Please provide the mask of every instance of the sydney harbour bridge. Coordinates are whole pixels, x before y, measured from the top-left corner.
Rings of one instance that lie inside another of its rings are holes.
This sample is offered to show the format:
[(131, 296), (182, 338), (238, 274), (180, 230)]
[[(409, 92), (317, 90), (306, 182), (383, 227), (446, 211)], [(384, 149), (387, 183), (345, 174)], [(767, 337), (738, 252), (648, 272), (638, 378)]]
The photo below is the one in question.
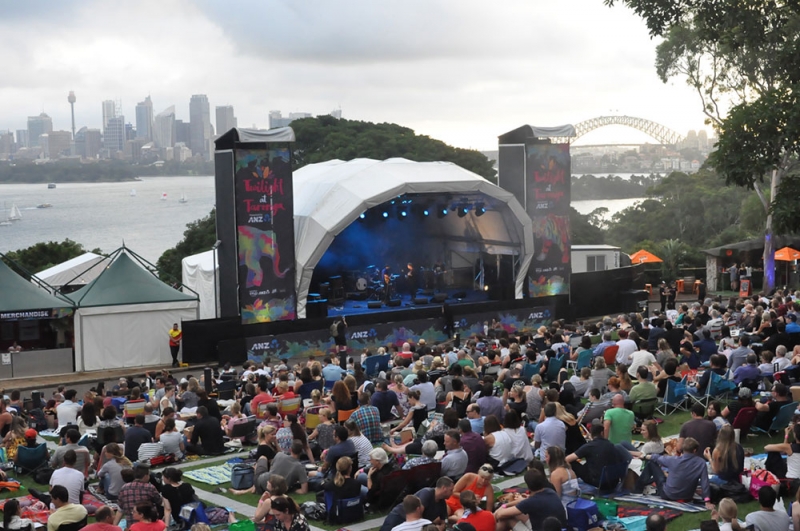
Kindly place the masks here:
[(665, 126), (647, 119), (623, 115), (621, 116), (602, 116), (579, 122), (574, 125), (575, 129), (575, 136), (570, 138), (552, 138), (553, 141), (565, 143), (573, 143), (582, 136), (598, 128), (613, 125), (621, 125), (633, 128), (642, 132), (657, 140), (659, 144), (674, 146), (678, 145), (683, 139), (684, 136)]

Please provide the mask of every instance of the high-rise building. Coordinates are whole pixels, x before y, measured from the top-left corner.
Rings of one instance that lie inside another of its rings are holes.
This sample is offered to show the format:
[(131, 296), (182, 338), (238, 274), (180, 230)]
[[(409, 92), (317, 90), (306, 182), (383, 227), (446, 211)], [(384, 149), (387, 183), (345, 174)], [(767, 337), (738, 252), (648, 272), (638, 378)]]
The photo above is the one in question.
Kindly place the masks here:
[(194, 155), (200, 155), (207, 159), (209, 158), (208, 143), (211, 138), (210, 108), (208, 99), (206, 95), (201, 94), (199, 95), (193, 95), (190, 100), (190, 149)]
[(147, 96), (144, 101), (137, 104), (136, 107), (136, 139), (140, 138), (149, 141), (153, 140), (153, 105), (150, 96)]
[(74, 105), (76, 101), (76, 97), (73, 91), (70, 91), (68, 95), (68, 102), (70, 103), (71, 111), (71, 129), (73, 140), (76, 132), (75, 126), (75, 122)]
[(47, 146), (43, 146), (45, 149), (45, 155), (51, 159), (56, 159), (65, 156), (69, 156), (71, 152), (72, 134), (68, 131), (53, 131), (48, 134), (48, 139)]
[(104, 133), (108, 125), (108, 121), (112, 118), (116, 116), (116, 106), (114, 100), (106, 100), (102, 102), (102, 129)]
[(50, 133), (53, 129), (52, 120), (47, 114), (43, 112), (38, 116), (28, 117), (28, 135), (29, 147), (37, 146), (41, 146), (40, 139), (41, 135)]
[(116, 116), (109, 118), (106, 129), (104, 131), (104, 148), (108, 150), (109, 155), (112, 159), (117, 152), (123, 151), (126, 139), (125, 134), (125, 127), (124, 116)]
[(234, 114), (233, 106), (227, 105), (229, 106), (216, 106), (216, 130), (218, 135), (223, 135), (229, 130), (237, 127), (237, 120)]
[(0, 159), (5, 159), (14, 152), (14, 135), (9, 131), (0, 131)]
[(86, 127), (82, 127), (75, 135), (75, 144), (76, 154), (82, 158), (87, 159), (97, 159), (102, 147), (102, 132), (98, 129), (90, 129)]
[(190, 142), (191, 132), (190, 124), (181, 120), (175, 120), (175, 134), (174, 141), (173, 145), (180, 142), (187, 146)]
[(708, 150), (709, 145), (707, 132), (704, 128), (698, 131), (697, 136), (698, 141), (700, 150), (704, 151)]
[(29, 147), (29, 137), (27, 129), (20, 129), (16, 131), (16, 141), (17, 149)]
[(156, 147), (163, 149), (174, 146), (175, 140), (175, 106), (171, 106), (155, 116), (154, 123), (153, 137)]

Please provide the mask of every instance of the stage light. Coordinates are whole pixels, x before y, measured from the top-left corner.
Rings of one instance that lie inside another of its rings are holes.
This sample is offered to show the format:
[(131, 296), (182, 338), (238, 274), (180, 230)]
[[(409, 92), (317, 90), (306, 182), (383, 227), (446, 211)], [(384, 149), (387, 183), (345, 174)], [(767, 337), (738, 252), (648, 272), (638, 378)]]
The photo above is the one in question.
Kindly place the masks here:
[(441, 219), (445, 217), (448, 213), (448, 209), (444, 206), (441, 205), (437, 207), (437, 217)]
[(483, 203), (476, 203), (475, 208), (475, 215), (478, 217), (482, 216), (486, 211), (486, 209)]
[(389, 215), (388, 212), (384, 211), (382, 214), (382, 216), (384, 219), (388, 218)]
[(366, 218), (366, 214), (365, 213), (361, 213), (359, 217), (362, 221), (363, 220)]
[(401, 216), (404, 217), (408, 216), (407, 215), (407, 211), (403, 210), (401, 212)]
[(489, 287), (488, 285), (484, 285), (484, 286), (483, 290), (487, 292), (488, 292), (490, 288)]
[(402, 207), (398, 209), (396, 213), (398, 220), (402, 220), (406, 218), (408, 214), (408, 210), (404, 207)]
[(460, 208), (459, 206), (457, 213), (458, 217), (463, 218), (468, 213), (469, 209), (467, 206), (461, 206)]
[(425, 217), (429, 216), (429, 211), (427, 208), (423, 210), (423, 214)]

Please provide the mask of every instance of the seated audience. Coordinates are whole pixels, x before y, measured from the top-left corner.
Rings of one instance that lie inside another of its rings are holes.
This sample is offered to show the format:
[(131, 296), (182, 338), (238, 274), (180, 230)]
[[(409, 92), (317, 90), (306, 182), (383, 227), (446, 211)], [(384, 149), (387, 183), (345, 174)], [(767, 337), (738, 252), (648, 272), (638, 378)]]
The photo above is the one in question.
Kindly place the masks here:
[(56, 485), (50, 489), (50, 494), (55, 510), (47, 517), (47, 531), (58, 531), (59, 526), (80, 522), (87, 518), (88, 514), (86, 508), (79, 504), (71, 502), (69, 498), (69, 494), (66, 488), (60, 485)]
[(496, 531), (507, 531), (514, 528), (520, 522), (529, 525), (532, 530), (542, 529), (543, 521), (549, 517), (557, 518), (562, 528), (567, 524), (566, 512), (558, 495), (552, 490), (547, 487), (547, 478), (537, 470), (528, 470), (524, 476), (525, 482), (530, 492), (529, 496), (513, 506), (502, 506), (494, 513), (497, 523)]
[[(706, 506), (710, 510), (714, 508), (710, 501), (710, 488), (706, 461), (698, 454), (699, 444), (694, 438), (688, 436), (683, 443), (683, 453), (679, 456), (665, 456), (652, 454), (642, 457), (647, 462), (636, 484), (636, 492), (643, 492), (644, 487), (655, 481), (657, 495), (666, 500), (692, 500), (699, 483)], [(666, 470), (666, 475), (662, 468)]]

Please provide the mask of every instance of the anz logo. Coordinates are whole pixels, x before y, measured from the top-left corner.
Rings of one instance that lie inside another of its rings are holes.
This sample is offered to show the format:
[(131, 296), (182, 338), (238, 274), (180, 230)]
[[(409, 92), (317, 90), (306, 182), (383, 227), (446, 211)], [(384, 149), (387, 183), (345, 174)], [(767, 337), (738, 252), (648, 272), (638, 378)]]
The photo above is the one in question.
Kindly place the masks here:
[(377, 333), (373, 328), (368, 331), (361, 331), (353, 332), (350, 337), (351, 340), (362, 339), (367, 339), (376, 337)]
[(533, 312), (529, 314), (528, 319), (529, 320), (536, 320), (549, 318), (551, 314), (549, 309), (546, 310), (537, 312)]

